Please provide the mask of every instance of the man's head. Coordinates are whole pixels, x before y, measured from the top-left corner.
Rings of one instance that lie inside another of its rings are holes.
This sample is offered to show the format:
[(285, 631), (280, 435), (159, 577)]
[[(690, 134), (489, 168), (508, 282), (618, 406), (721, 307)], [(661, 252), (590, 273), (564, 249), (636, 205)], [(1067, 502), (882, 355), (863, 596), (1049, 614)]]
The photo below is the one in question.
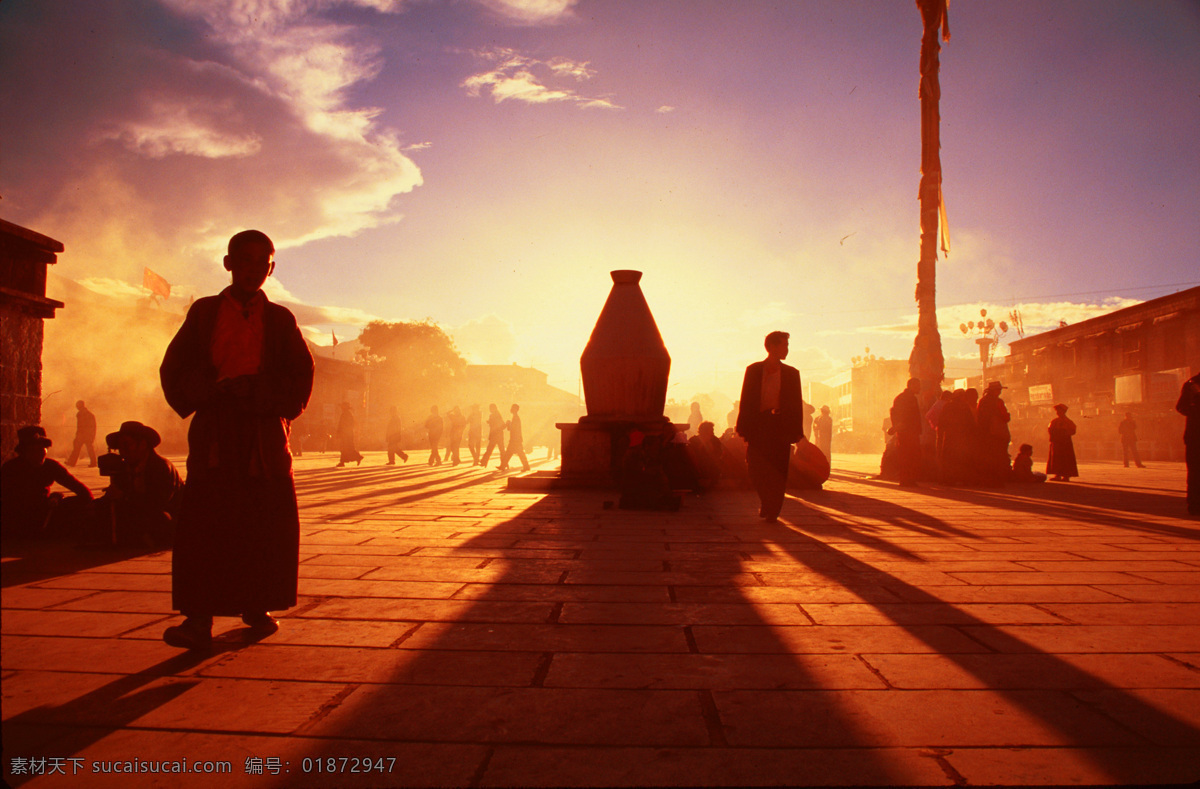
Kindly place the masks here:
[(151, 454), (152, 450), (160, 444), (161, 438), (156, 430), (140, 422), (134, 421), (125, 421), (121, 426), (119, 430), (106, 436), (106, 441), (109, 446), (115, 448), (122, 457), (135, 464), (139, 463)]
[(85, 402), (82, 400), (80, 400), (75, 403), (77, 410), (81, 411), (85, 409)]
[(702, 421), (698, 427), (698, 435), (706, 437), (715, 437), (715, 427), (713, 422), (709, 421)]
[(910, 378), (906, 385), (906, 391), (915, 394), (919, 394), (921, 387), (921, 382), (919, 378)]
[(224, 259), (224, 268), (231, 273), (232, 284), (235, 294), (248, 298), (258, 292), (273, 271), (275, 248), (270, 238), (260, 231), (254, 230), (247, 230), (235, 234), (228, 243), (228, 252)]
[(519, 410), (519, 405), (514, 403), (515, 404), (512, 404), (510, 409), (511, 413), (516, 414)]
[(14, 449), (18, 456), (31, 463), (40, 464), (46, 459), (48, 449), (53, 443), (47, 436), (43, 426), (27, 426), (17, 429), (18, 441)]
[(820, 410), (823, 415), (828, 415), (831, 413), (830, 406), (825, 405), (820, 408)]
[(1132, 419), (1133, 415), (1132, 412), (1126, 412), (1125, 414), (1125, 418), (1128, 419)]
[(764, 342), (769, 358), (780, 360), (787, 358), (789, 347), (789, 333), (780, 331), (773, 331), (767, 335)]
[(1004, 387), (1000, 381), (990, 381), (987, 386), (987, 393), (992, 394), (999, 395), (1001, 391)]
[(1033, 449), (1032, 444), (1021, 444), (1019, 448), (1019, 455), (1032, 455)]

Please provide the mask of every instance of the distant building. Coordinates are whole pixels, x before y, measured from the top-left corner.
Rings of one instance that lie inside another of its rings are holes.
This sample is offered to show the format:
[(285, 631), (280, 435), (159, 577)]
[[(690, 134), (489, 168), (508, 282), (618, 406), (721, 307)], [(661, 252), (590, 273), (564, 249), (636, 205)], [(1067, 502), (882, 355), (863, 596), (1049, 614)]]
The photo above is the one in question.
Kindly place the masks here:
[(333, 439), (341, 416), (341, 403), (349, 403), (353, 409), (359, 424), (359, 441), (373, 448), (372, 434), (364, 419), (366, 409), (369, 384), (368, 368), (360, 364), (319, 354), (314, 350), (314, 383), (308, 405), (300, 417), (293, 422), (291, 439), (294, 449), (300, 448), (304, 451), (328, 451), (338, 446)]
[(1032, 443), (1037, 457), (1044, 458), (1047, 447), (1047, 429), (1056, 403), (1066, 403), (1079, 430), (1073, 442), (1081, 460), (1121, 459), (1121, 448), (1117, 427), (1126, 412), (1132, 412), (1139, 428), (1139, 446), (1143, 459), (1183, 460), (1182, 418), (1173, 410), (1183, 382), (1200, 368), (1200, 286), (1009, 343), (1009, 356), (989, 374), (1007, 386), (1003, 396), (1014, 418), (1011, 428), (1013, 444)]
[(909, 376), (908, 360), (871, 359), (857, 363), (850, 369), (819, 383), (813, 383), (810, 388), (810, 403), (819, 409), (823, 405), (830, 406), (835, 432), (839, 435), (837, 451), (856, 452), (881, 452), (884, 445), (883, 421), (888, 415), (893, 399), (904, 389)]
[(47, 267), (57, 262), (57, 255), (65, 250), (63, 243), (0, 219), (0, 457), (6, 458), (16, 444), (16, 431), (21, 426), (41, 423), (43, 320), (54, 318), (55, 312), (63, 303), (46, 297)]

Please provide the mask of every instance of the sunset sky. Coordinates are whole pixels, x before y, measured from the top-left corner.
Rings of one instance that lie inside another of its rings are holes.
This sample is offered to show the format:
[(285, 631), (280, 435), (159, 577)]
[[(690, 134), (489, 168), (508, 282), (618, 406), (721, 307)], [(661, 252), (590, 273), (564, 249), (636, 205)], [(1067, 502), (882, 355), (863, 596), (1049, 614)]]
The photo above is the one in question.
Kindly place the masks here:
[[(229, 235), (250, 226), (269, 233), (279, 249), (269, 296), (290, 306), (315, 342), (351, 339), (367, 320), (434, 319), (472, 362), (536, 365), (557, 385), (575, 392), (580, 354), (611, 285), (610, 269), (635, 268), (673, 360), (671, 398), (718, 390), (735, 397), (744, 365), (762, 356), (762, 335), (775, 328), (792, 332), (792, 359), (807, 381), (829, 377), (868, 347), (879, 357), (906, 358), (915, 330), (919, 140), (917, 72), (921, 22), (913, 0), (721, 0), (105, 0), (9, 0), (0, 4), (0, 217), (64, 242), (56, 274), (125, 298), (140, 298), (143, 266), (172, 282), (175, 308), (228, 283), (220, 258)], [(1200, 284), (1200, 2), (1155, 0), (953, 0), (942, 58), (942, 157), (952, 250), (938, 270), (939, 312), (946, 355), (975, 356), (976, 346), (956, 328), (985, 307), (997, 318), (1018, 305), (1031, 332)]]

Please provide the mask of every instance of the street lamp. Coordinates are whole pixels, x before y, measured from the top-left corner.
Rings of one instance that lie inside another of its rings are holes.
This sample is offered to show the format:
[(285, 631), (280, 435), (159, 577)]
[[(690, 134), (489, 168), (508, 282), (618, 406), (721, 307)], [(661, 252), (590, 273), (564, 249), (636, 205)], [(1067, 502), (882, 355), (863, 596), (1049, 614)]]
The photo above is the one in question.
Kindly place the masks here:
[(1002, 320), (997, 324), (991, 319), (987, 317), (987, 309), (980, 309), (980, 321), (971, 321), (967, 323), (960, 324), (960, 330), (966, 337), (976, 332), (979, 336), (974, 339), (979, 348), (983, 383), (986, 383), (987, 371), (990, 362), (994, 355), (995, 348), (999, 343), (999, 338), (1007, 332), (1009, 327), (1006, 321)]

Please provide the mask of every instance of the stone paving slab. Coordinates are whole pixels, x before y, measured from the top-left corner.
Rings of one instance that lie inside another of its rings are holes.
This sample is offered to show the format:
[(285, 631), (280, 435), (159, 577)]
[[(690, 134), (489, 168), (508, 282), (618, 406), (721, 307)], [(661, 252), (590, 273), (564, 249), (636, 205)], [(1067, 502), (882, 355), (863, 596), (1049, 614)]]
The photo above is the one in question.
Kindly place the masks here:
[[(5, 781), (30, 786), (543, 786), (1143, 784), (1197, 781), (1200, 766), (1200, 523), (1182, 517), (1183, 466), (1157, 463), (1135, 474), (1115, 463), (1082, 464), (1082, 482), (979, 490), (933, 486), (905, 490), (870, 479), (878, 458), (837, 455), (827, 488), (791, 496), (777, 525), (758, 521), (753, 493), (726, 489), (687, 499), (680, 513), (628, 512), (605, 507), (613, 493), (509, 494), (502, 474), (470, 468), (428, 468), (420, 452), (408, 466), (382, 468), (382, 453), (369, 453), (362, 467), (333, 469), (334, 455), (308, 455), (296, 461), (302, 528), (299, 602), (272, 637), (255, 641), (237, 619), (218, 619), (211, 653), (191, 655), (161, 643), (162, 630), (180, 619), (170, 607), (170, 554), (83, 554), (58, 547), (5, 552), (0, 630)], [(181, 761), (229, 768), (221, 773), (113, 773), (115, 763)], [(56, 768), (76, 775), (31, 774), (33, 757)]]

